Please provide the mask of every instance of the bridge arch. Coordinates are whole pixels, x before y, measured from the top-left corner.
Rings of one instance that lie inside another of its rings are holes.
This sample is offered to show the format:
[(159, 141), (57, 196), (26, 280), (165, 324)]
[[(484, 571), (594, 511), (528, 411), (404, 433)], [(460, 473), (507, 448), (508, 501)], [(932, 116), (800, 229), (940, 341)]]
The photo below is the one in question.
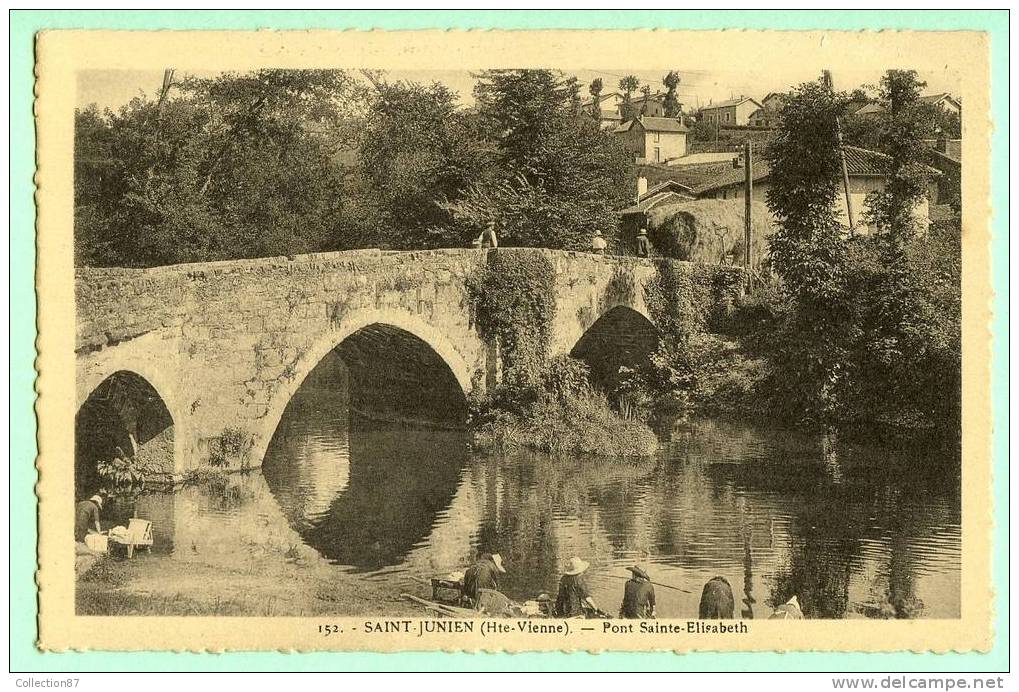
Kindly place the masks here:
[(570, 356), (584, 361), (590, 366), (593, 383), (603, 389), (611, 389), (621, 367), (634, 368), (647, 363), (649, 357), (660, 345), (661, 333), (647, 315), (631, 306), (624, 304), (616, 304), (607, 308), (582, 334), (569, 352)]
[[(397, 338), (435, 356), (435, 367), (444, 367), (464, 406), (467, 394), (471, 391), (472, 370), (467, 361), (453, 345), (450, 339), (420, 318), (406, 311), (394, 310), (364, 310), (347, 316), (337, 325), (314, 340), (297, 359), (270, 397), (266, 413), (252, 440), (252, 462), (260, 465), (289, 403), (314, 369), (333, 351), (342, 348), (354, 338), (366, 337), (359, 350), (363, 355), (373, 339)], [(349, 352), (340, 354), (345, 361), (351, 357)], [(402, 363), (392, 362), (393, 368), (399, 368)]]
[(159, 477), (168, 478), (174, 475), (179, 434), (176, 430), (175, 419), (161, 394), (146, 377), (129, 369), (117, 369), (98, 382), (78, 405), (75, 416), (75, 493), (80, 497), (95, 491), (101, 485), (98, 470), (99, 463), (122, 455), (133, 458), (139, 471), (147, 478)]

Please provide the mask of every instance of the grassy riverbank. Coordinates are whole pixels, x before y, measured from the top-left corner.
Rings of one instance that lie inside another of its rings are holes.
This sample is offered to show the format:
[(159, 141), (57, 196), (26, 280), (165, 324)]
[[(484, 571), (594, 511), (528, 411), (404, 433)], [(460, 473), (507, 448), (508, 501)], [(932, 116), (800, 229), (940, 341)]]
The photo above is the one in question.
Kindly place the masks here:
[[(148, 555), (143, 553), (130, 560), (103, 559), (77, 582), (76, 611), (79, 615), (241, 616), (390, 615), (422, 615), (421, 609), (399, 598), (399, 589), (372, 583), (358, 576), (335, 569), (321, 569), (315, 566), (265, 560), (255, 570), (248, 566), (215, 565), (175, 560), (165, 555)], [(425, 595), (421, 586), (411, 581), (403, 591)]]

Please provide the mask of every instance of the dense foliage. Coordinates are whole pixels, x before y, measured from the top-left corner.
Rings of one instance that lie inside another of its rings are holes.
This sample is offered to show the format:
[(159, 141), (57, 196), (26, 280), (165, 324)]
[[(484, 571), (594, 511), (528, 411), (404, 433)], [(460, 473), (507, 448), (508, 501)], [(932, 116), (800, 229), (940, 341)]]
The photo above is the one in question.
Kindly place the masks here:
[(547, 70), (492, 70), (481, 74), (474, 90), (481, 127), (492, 138), (494, 150), (493, 168), (488, 177), (473, 184), (464, 196), (447, 206), (454, 218), (466, 228), (479, 229), (494, 220), (500, 240), (511, 245), (571, 249), (589, 249), (592, 234), (598, 230), (610, 238), (619, 233), (614, 212), (626, 202), (632, 176), (632, 157), (617, 138), (601, 128), (598, 122), (577, 112), (577, 84)]
[(517, 410), (490, 406), (476, 409), (474, 415), (475, 443), (480, 449), (501, 450), (520, 448), (536, 449), (555, 455), (586, 454), (619, 458), (642, 457), (653, 455), (658, 445), (655, 435), (642, 421), (625, 418), (612, 410), (604, 394), (594, 390), (590, 383), (590, 375), (584, 362), (562, 355), (543, 367), (532, 397)]
[(75, 117), (75, 246), (78, 265), (142, 266), (366, 247), (397, 249), (466, 246), (492, 220), (504, 244), (577, 249), (586, 248), (595, 229), (611, 238), (617, 231), (612, 211), (626, 200), (633, 157), (593, 119), (579, 114), (579, 83), (547, 70), (492, 71), (478, 75), (475, 107), (465, 109), (442, 84), (388, 83), (382, 75), (366, 72), (367, 82), (340, 70), (264, 70), (174, 83), (157, 98), (137, 98), (117, 112), (81, 109)]
[(928, 235), (919, 234), (910, 211), (927, 183), (917, 165), (920, 131), (908, 104), (916, 102), (917, 85), (904, 89), (911, 76), (889, 71), (882, 83), (888, 97), (901, 100), (894, 113), (904, 122), (895, 125), (889, 185), (876, 198), (883, 215), (875, 235), (850, 238), (834, 208), (840, 180), (835, 118), (846, 98), (821, 82), (802, 85), (787, 102), (779, 135), (767, 153), (773, 172), (768, 202), (780, 225), (771, 242), (771, 263), (780, 283), (767, 305), (757, 305), (761, 330), (751, 336), (758, 353), (766, 355), (771, 373), (763, 373), (761, 392), (769, 392), (773, 410), (784, 417), (817, 422), (877, 420), (904, 426), (930, 426), (958, 422), (960, 349), (959, 228), (933, 228)]
[(352, 88), (344, 74), (332, 71), (267, 70), (249, 74), (227, 74), (211, 79), (189, 79), (172, 87), (173, 97), (158, 100), (137, 98), (118, 112), (99, 113), (94, 107), (76, 112), (75, 120), (75, 244), (77, 264), (137, 266), (304, 252), (328, 246), (341, 209), (342, 173), (332, 162), (342, 113), (336, 102)]
[(884, 120), (879, 137), (879, 148), (891, 156), (887, 172), (888, 179), (883, 190), (872, 194), (867, 201), (869, 220), (882, 231), (885, 238), (893, 243), (912, 237), (921, 230), (913, 209), (925, 198), (931, 176), (927, 164), (931, 152), (923, 139), (931, 134), (931, 109), (940, 112), (940, 108), (921, 102), (920, 95), (925, 83), (918, 80), (914, 71), (889, 70), (881, 80), (881, 95), (889, 105), (889, 115)]
[(537, 383), (542, 369), (548, 358), (553, 321), (555, 317), (555, 271), (549, 258), (542, 252), (512, 253), (493, 252), (489, 254), (489, 263), (484, 269), (468, 279), (472, 315), (482, 335), (497, 342), (504, 370), (503, 379), (508, 383), (531, 386)]
[(368, 113), (356, 139), (357, 163), (355, 170), (356, 186), (348, 196), (357, 205), (357, 214), (348, 215), (344, 229), (346, 237), (339, 247), (354, 247), (364, 245), (403, 249), (461, 246), (469, 242), (444, 202), (461, 198), (472, 184), (482, 184), (488, 172), (493, 152), (474, 114), (458, 107), (456, 95), (439, 83), (428, 85), (402, 82), (391, 84), (377, 81), (375, 90), (368, 98)]

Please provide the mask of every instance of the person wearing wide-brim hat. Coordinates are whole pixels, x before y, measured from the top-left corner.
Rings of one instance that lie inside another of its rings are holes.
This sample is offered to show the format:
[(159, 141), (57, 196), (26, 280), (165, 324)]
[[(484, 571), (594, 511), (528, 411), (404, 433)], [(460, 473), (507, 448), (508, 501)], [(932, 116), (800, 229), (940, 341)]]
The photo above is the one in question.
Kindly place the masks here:
[(479, 556), (478, 561), (466, 570), (464, 574), (462, 590), (462, 601), (466, 607), (477, 607), (480, 602), (480, 594), (483, 589), (498, 591), (498, 574), (507, 572), (503, 565), (501, 555), (497, 553), (493, 554), (484, 553)]
[(655, 592), (649, 576), (645, 570), (635, 565), (627, 568), (633, 575), (625, 584), (624, 596), (620, 609), (620, 617), (632, 619), (650, 619), (655, 617)]
[(651, 249), (650, 242), (647, 236), (647, 228), (641, 227), (638, 233), (636, 244), (636, 252), (638, 257), (649, 257)]
[(598, 607), (592, 598), (584, 575), (590, 567), (589, 563), (575, 556), (571, 557), (560, 581), (558, 594), (556, 602), (556, 614), (560, 617), (567, 617), (584, 616), (585, 608), (597, 611)]

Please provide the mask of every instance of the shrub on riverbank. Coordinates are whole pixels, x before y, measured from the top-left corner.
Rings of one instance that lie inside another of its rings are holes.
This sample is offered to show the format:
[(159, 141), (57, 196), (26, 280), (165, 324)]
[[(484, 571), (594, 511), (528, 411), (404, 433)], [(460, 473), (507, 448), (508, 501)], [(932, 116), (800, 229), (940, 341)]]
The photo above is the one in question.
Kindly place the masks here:
[(529, 448), (557, 455), (586, 454), (613, 457), (640, 457), (654, 454), (658, 445), (655, 435), (643, 422), (625, 419), (611, 410), (606, 397), (594, 391), (564, 400), (542, 399), (529, 406), (522, 414), (499, 411), (477, 429), (475, 436), (475, 447), (485, 451), (499, 451), (521, 448)]
[(612, 410), (607, 397), (591, 388), (587, 366), (582, 361), (564, 356), (552, 360), (535, 383), (510, 379), (501, 384), (491, 396), (473, 403), (472, 421), (475, 448), (487, 451), (529, 448), (557, 455), (586, 454), (613, 457), (640, 457), (654, 454), (658, 445), (657, 438), (642, 420), (627, 419)]
[[(698, 329), (669, 340), (635, 380), (654, 397), (684, 401), (686, 412), (735, 415), (781, 421), (795, 426), (880, 425), (895, 429), (958, 429), (960, 405), (960, 261), (958, 228), (933, 227), (928, 235), (904, 242), (894, 261), (887, 260), (884, 237), (858, 237), (848, 242), (838, 285), (826, 298), (826, 309), (839, 316), (820, 331), (810, 321), (811, 312), (777, 282), (758, 285), (754, 293), (740, 298), (726, 314), (713, 318), (709, 329)], [(834, 379), (826, 380), (820, 366), (822, 353)]]

